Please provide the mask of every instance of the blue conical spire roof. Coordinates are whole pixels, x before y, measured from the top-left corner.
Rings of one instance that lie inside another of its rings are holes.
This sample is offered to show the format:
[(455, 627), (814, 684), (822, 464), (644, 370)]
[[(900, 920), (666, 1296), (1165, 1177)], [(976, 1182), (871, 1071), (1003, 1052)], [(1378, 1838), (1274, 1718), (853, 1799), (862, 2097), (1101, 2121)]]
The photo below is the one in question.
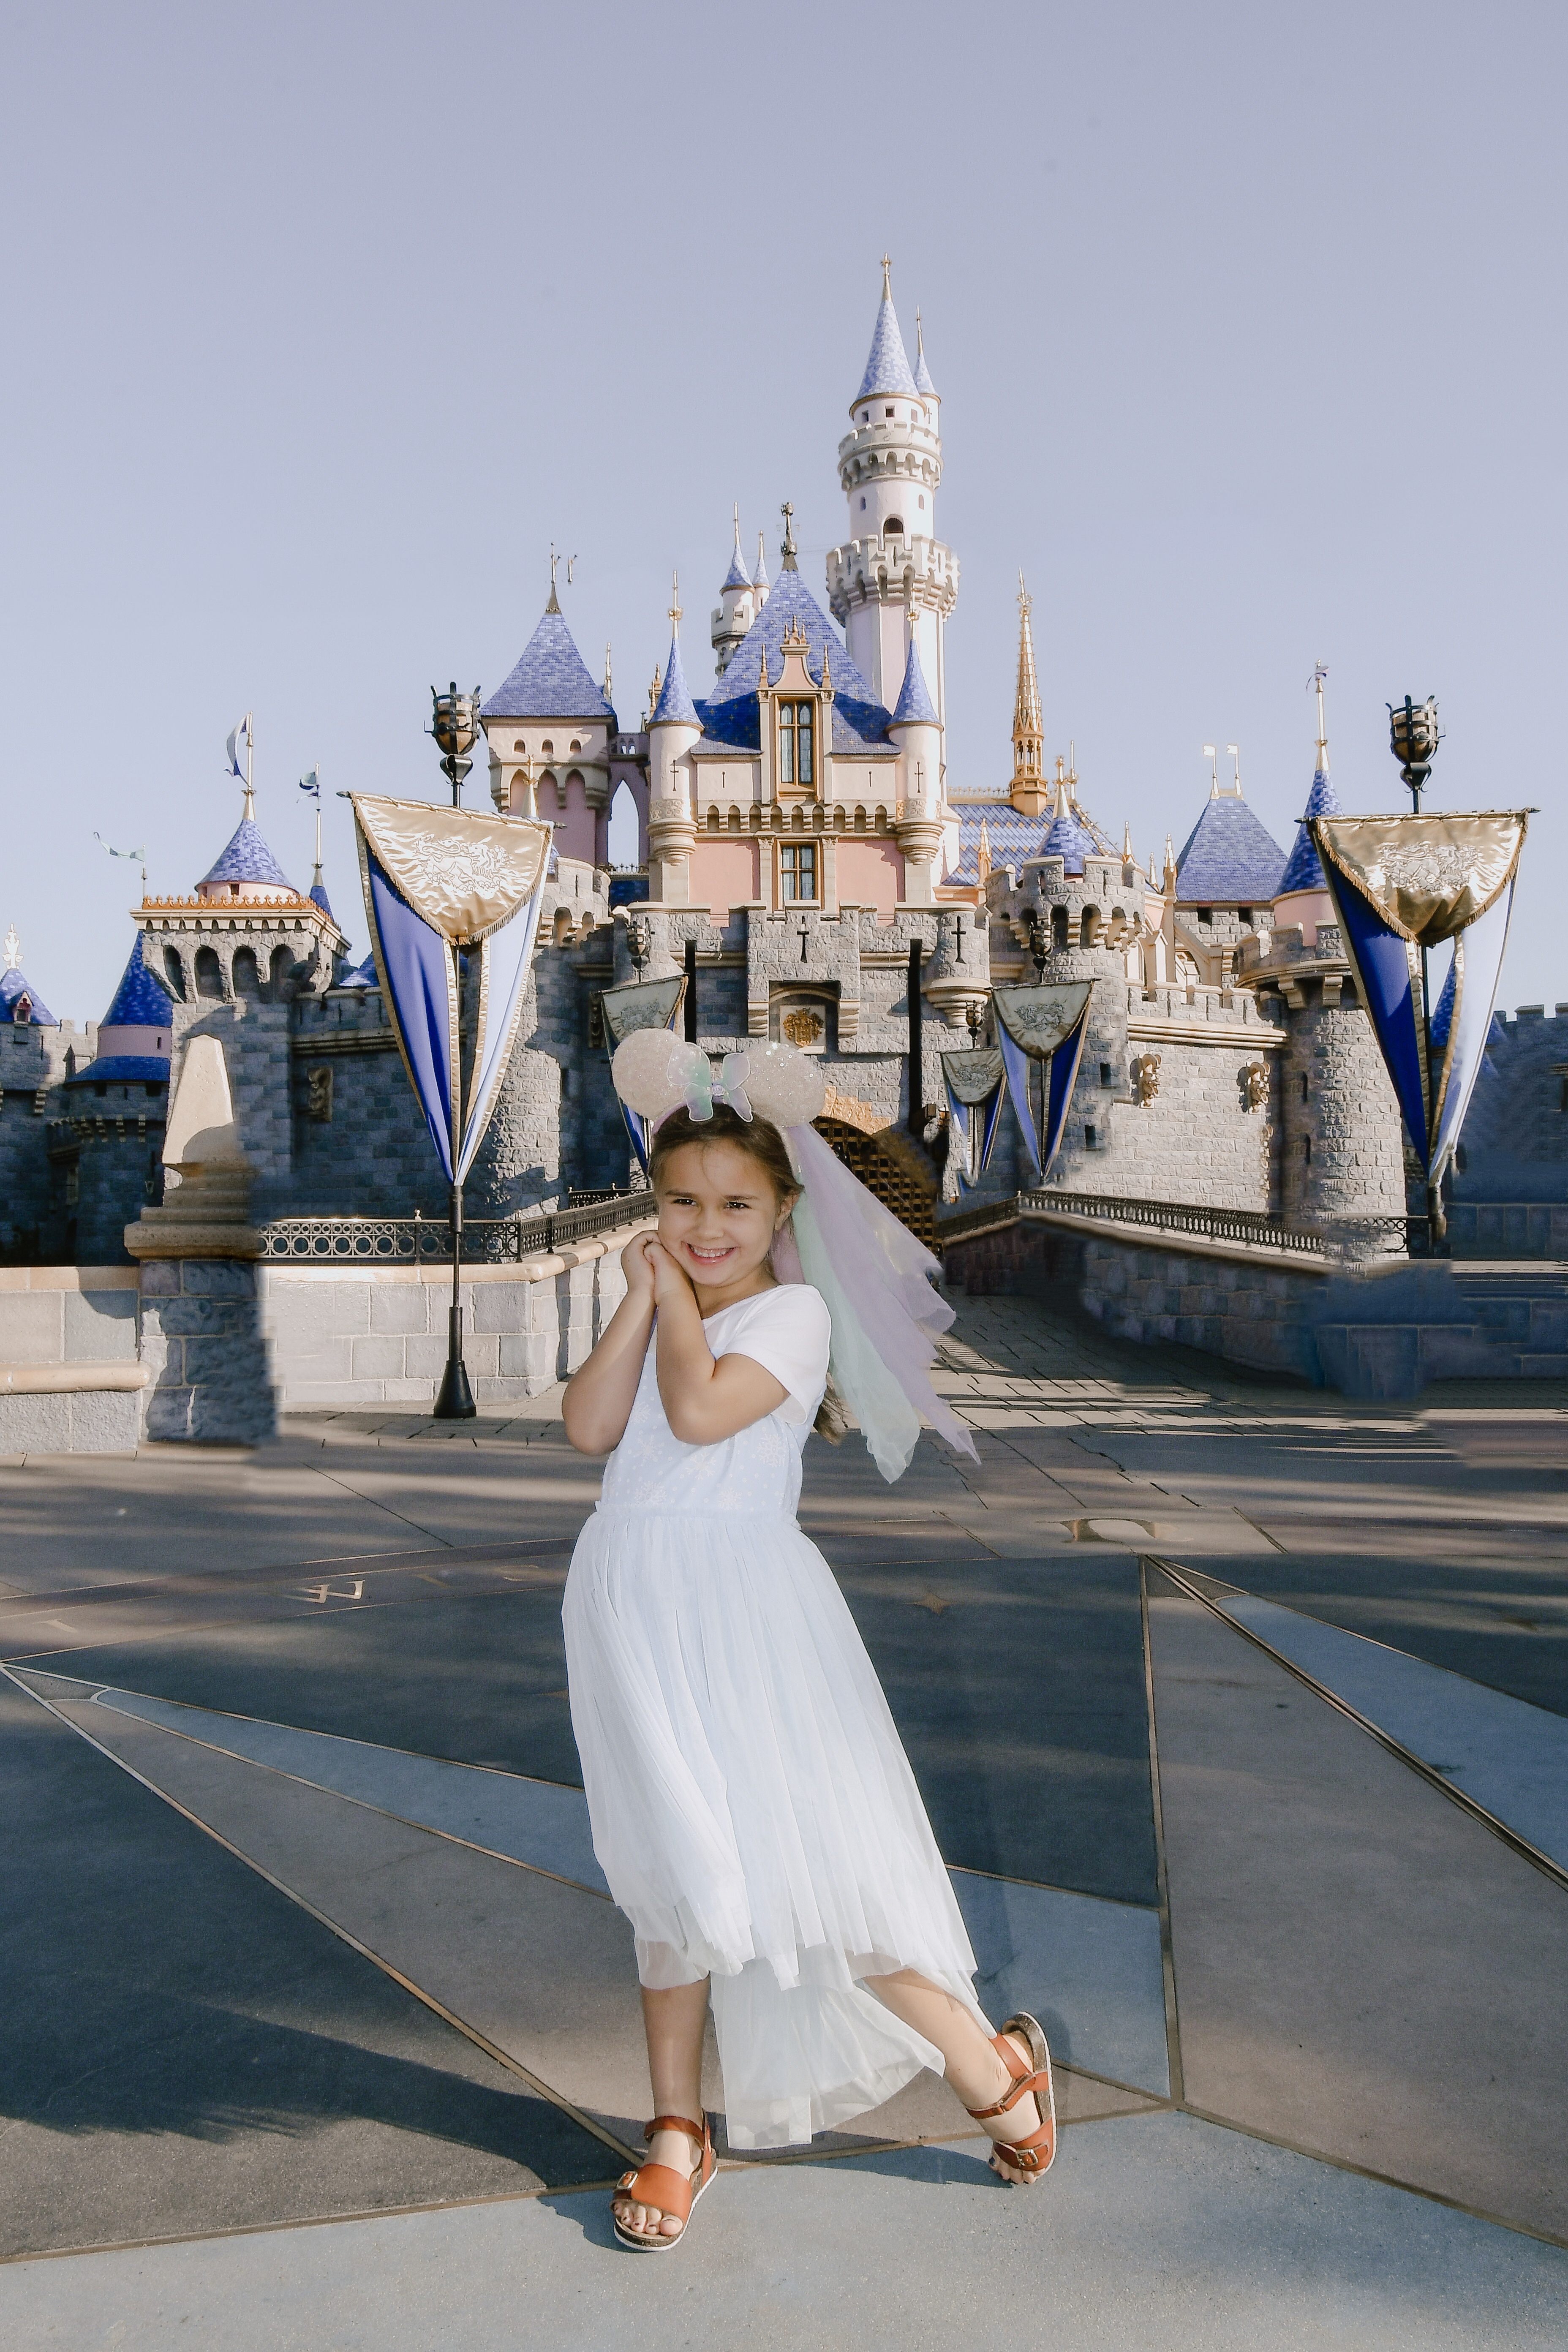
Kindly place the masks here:
[(1059, 856), (1063, 859), (1065, 876), (1082, 876), (1086, 859), (1092, 847), (1089, 837), (1065, 805), (1056, 816), (1035, 855), (1040, 858)]
[(1320, 768), (1314, 775), (1302, 822), (1299, 825), (1292, 849), (1278, 887), (1277, 896), (1327, 888), (1321, 865), (1309, 833), (1307, 820), (1340, 813), (1340, 805), (1328, 772)]
[(920, 394), (935, 399), (940, 398), (931, 376), (923, 351), (923, 335), (917, 312), (917, 355), (914, 372), (914, 383)]
[(860, 386), (851, 405), (872, 396), (890, 394), (906, 397), (917, 397), (917, 384), (910, 365), (891, 299), (889, 278), (885, 265), (883, 292), (868, 361)]
[(681, 724), (700, 729), (700, 722), (684, 677), (678, 635), (673, 635), (663, 684), (658, 704), (649, 720), (650, 729), (665, 723)]
[(309, 893), (309, 898), (325, 914), (329, 920), (335, 921), (328, 895), (318, 867), (315, 878)]
[(293, 894), (294, 887), (283, 872), (253, 819), (247, 815), (242, 820), (220, 856), (202, 879), (203, 883), (220, 882), (246, 882), (260, 885)]
[(747, 590), (752, 585), (752, 576), (746, 566), (741, 549), (737, 520), (733, 550), (729, 569), (723, 583), (723, 590)]
[(33, 1025), (58, 1025), (54, 1017), (19, 968), (9, 968), (0, 971), (0, 1021), (15, 1023), (17, 1017), (15, 1008), (18, 1000), (26, 995), (32, 1008), (26, 1018)]
[(762, 534), (759, 532), (759, 553), (755, 571), (752, 577), (752, 583), (754, 587), (764, 590), (770, 587), (769, 576), (766, 570)]
[(100, 1028), (163, 1026), (169, 1022), (171, 997), (144, 965), (144, 936), (138, 931), (126, 966), (110, 1008), (102, 1017)]
[(614, 725), (616, 715), (605, 694), (588, 672), (552, 590), (551, 601), (516, 665), (498, 690), (480, 707), (484, 718), (603, 720)]
[(906, 724), (940, 724), (938, 715), (927, 688), (919, 655), (918, 637), (911, 634), (903, 683), (891, 721), (892, 727)]

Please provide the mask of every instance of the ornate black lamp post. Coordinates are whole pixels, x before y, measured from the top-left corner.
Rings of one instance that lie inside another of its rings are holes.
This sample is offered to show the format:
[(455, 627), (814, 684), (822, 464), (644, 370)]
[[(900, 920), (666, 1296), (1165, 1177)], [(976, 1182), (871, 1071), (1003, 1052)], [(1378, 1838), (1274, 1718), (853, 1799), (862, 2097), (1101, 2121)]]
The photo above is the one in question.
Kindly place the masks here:
[[(1390, 749), (1401, 764), (1402, 778), (1412, 795), (1413, 814), (1420, 814), (1421, 798), (1440, 739), (1436, 696), (1430, 696), (1419, 705), (1407, 694), (1400, 704), (1387, 704), (1391, 722)], [(1447, 1239), (1447, 1222), (1438, 1186), (1426, 1186), (1429, 1244), (1434, 1250)], [(1431, 1002), (1427, 947), (1420, 947), (1423, 1034), (1427, 1069), (1431, 1068)]]
[(479, 731), (480, 690), (478, 687), (470, 693), (460, 693), (453, 680), (445, 695), (432, 687), (433, 717), (430, 730), (444, 756), (439, 763), (452, 787), (453, 807), (459, 807), (462, 785), (474, 764), (468, 755)]
[(638, 915), (630, 919), (627, 926), (627, 948), (640, 983), (650, 951), (652, 940), (651, 927), (645, 917)]
[[(476, 1416), (476, 1407), (462, 1357), (463, 1317), (460, 1303), (460, 1274), (463, 1224), (462, 1184), (455, 1180), (450, 1187), (449, 1208), (453, 1270), (448, 1339), (448, 1355), (434, 1409), (434, 1418), (462, 1421)], [(461, 807), (461, 788), (473, 764), (468, 753), (479, 731), (480, 690), (461, 694), (453, 680), (446, 695), (432, 688), (433, 717), (430, 730), (443, 755), (439, 766), (451, 785), (453, 808)], [(459, 1028), (458, 1099), (454, 1108), (453, 1133), (455, 1150), (463, 1133), (461, 1061), (461, 1034)], [(460, 1019), (462, 971), (459, 963), (459, 1023)]]

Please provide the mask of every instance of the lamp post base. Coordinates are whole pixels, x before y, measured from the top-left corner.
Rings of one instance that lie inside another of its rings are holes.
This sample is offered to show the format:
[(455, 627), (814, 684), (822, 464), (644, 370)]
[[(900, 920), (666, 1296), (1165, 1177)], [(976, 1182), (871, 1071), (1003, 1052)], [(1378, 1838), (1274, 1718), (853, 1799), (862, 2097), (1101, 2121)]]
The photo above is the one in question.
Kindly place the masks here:
[(434, 1418), (449, 1421), (466, 1420), (476, 1416), (477, 1412), (462, 1356), (462, 1309), (453, 1307), (449, 1311), (449, 1353), (433, 1410)]

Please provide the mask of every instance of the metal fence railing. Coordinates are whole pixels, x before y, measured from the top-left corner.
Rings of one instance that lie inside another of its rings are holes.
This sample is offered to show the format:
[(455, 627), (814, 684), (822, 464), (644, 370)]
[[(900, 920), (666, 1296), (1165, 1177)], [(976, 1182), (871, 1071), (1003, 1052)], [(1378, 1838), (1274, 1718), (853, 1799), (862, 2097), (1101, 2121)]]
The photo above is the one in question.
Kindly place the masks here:
[[(1310, 1257), (1331, 1255), (1335, 1236), (1288, 1227), (1265, 1213), (1060, 1191), (1048, 1187), (1022, 1192), (1001, 1201), (938, 1219), (937, 1247), (998, 1228), (1028, 1214), (1055, 1213), (1288, 1251)], [(1367, 1220), (1367, 1225), (1398, 1223), (1403, 1232), (1403, 1221)]]
[[(446, 1220), (416, 1213), (409, 1217), (339, 1215), (275, 1218), (261, 1228), (261, 1255), (268, 1260), (451, 1264), (451, 1234)], [(655, 1203), (651, 1191), (607, 1194), (565, 1210), (503, 1219), (464, 1220), (461, 1263), (503, 1265), (546, 1254), (653, 1215)]]

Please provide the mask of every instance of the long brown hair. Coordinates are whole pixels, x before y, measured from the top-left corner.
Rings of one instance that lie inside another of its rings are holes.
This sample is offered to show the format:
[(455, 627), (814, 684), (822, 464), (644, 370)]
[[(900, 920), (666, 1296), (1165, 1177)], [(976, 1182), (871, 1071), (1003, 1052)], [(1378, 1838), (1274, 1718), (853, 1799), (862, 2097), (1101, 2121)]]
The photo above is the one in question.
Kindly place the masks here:
[[(770, 1121), (756, 1117), (747, 1122), (727, 1105), (715, 1105), (710, 1118), (699, 1122), (684, 1106), (667, 1116), (657, 1130), (649, 1151), (648, 1181), (657, 1193), (670, 1155), (689, 1144), (703, 1148), (719, 1144), (732, 1145), (757, 1164), (768, 1181), (779, 1205), (793, 1205), (801, 1192), (781, 1131)], [(840, 1444), (847, 1425), (841, 1402), (830, 1379), (813, 1428), (831, 1444)]]

